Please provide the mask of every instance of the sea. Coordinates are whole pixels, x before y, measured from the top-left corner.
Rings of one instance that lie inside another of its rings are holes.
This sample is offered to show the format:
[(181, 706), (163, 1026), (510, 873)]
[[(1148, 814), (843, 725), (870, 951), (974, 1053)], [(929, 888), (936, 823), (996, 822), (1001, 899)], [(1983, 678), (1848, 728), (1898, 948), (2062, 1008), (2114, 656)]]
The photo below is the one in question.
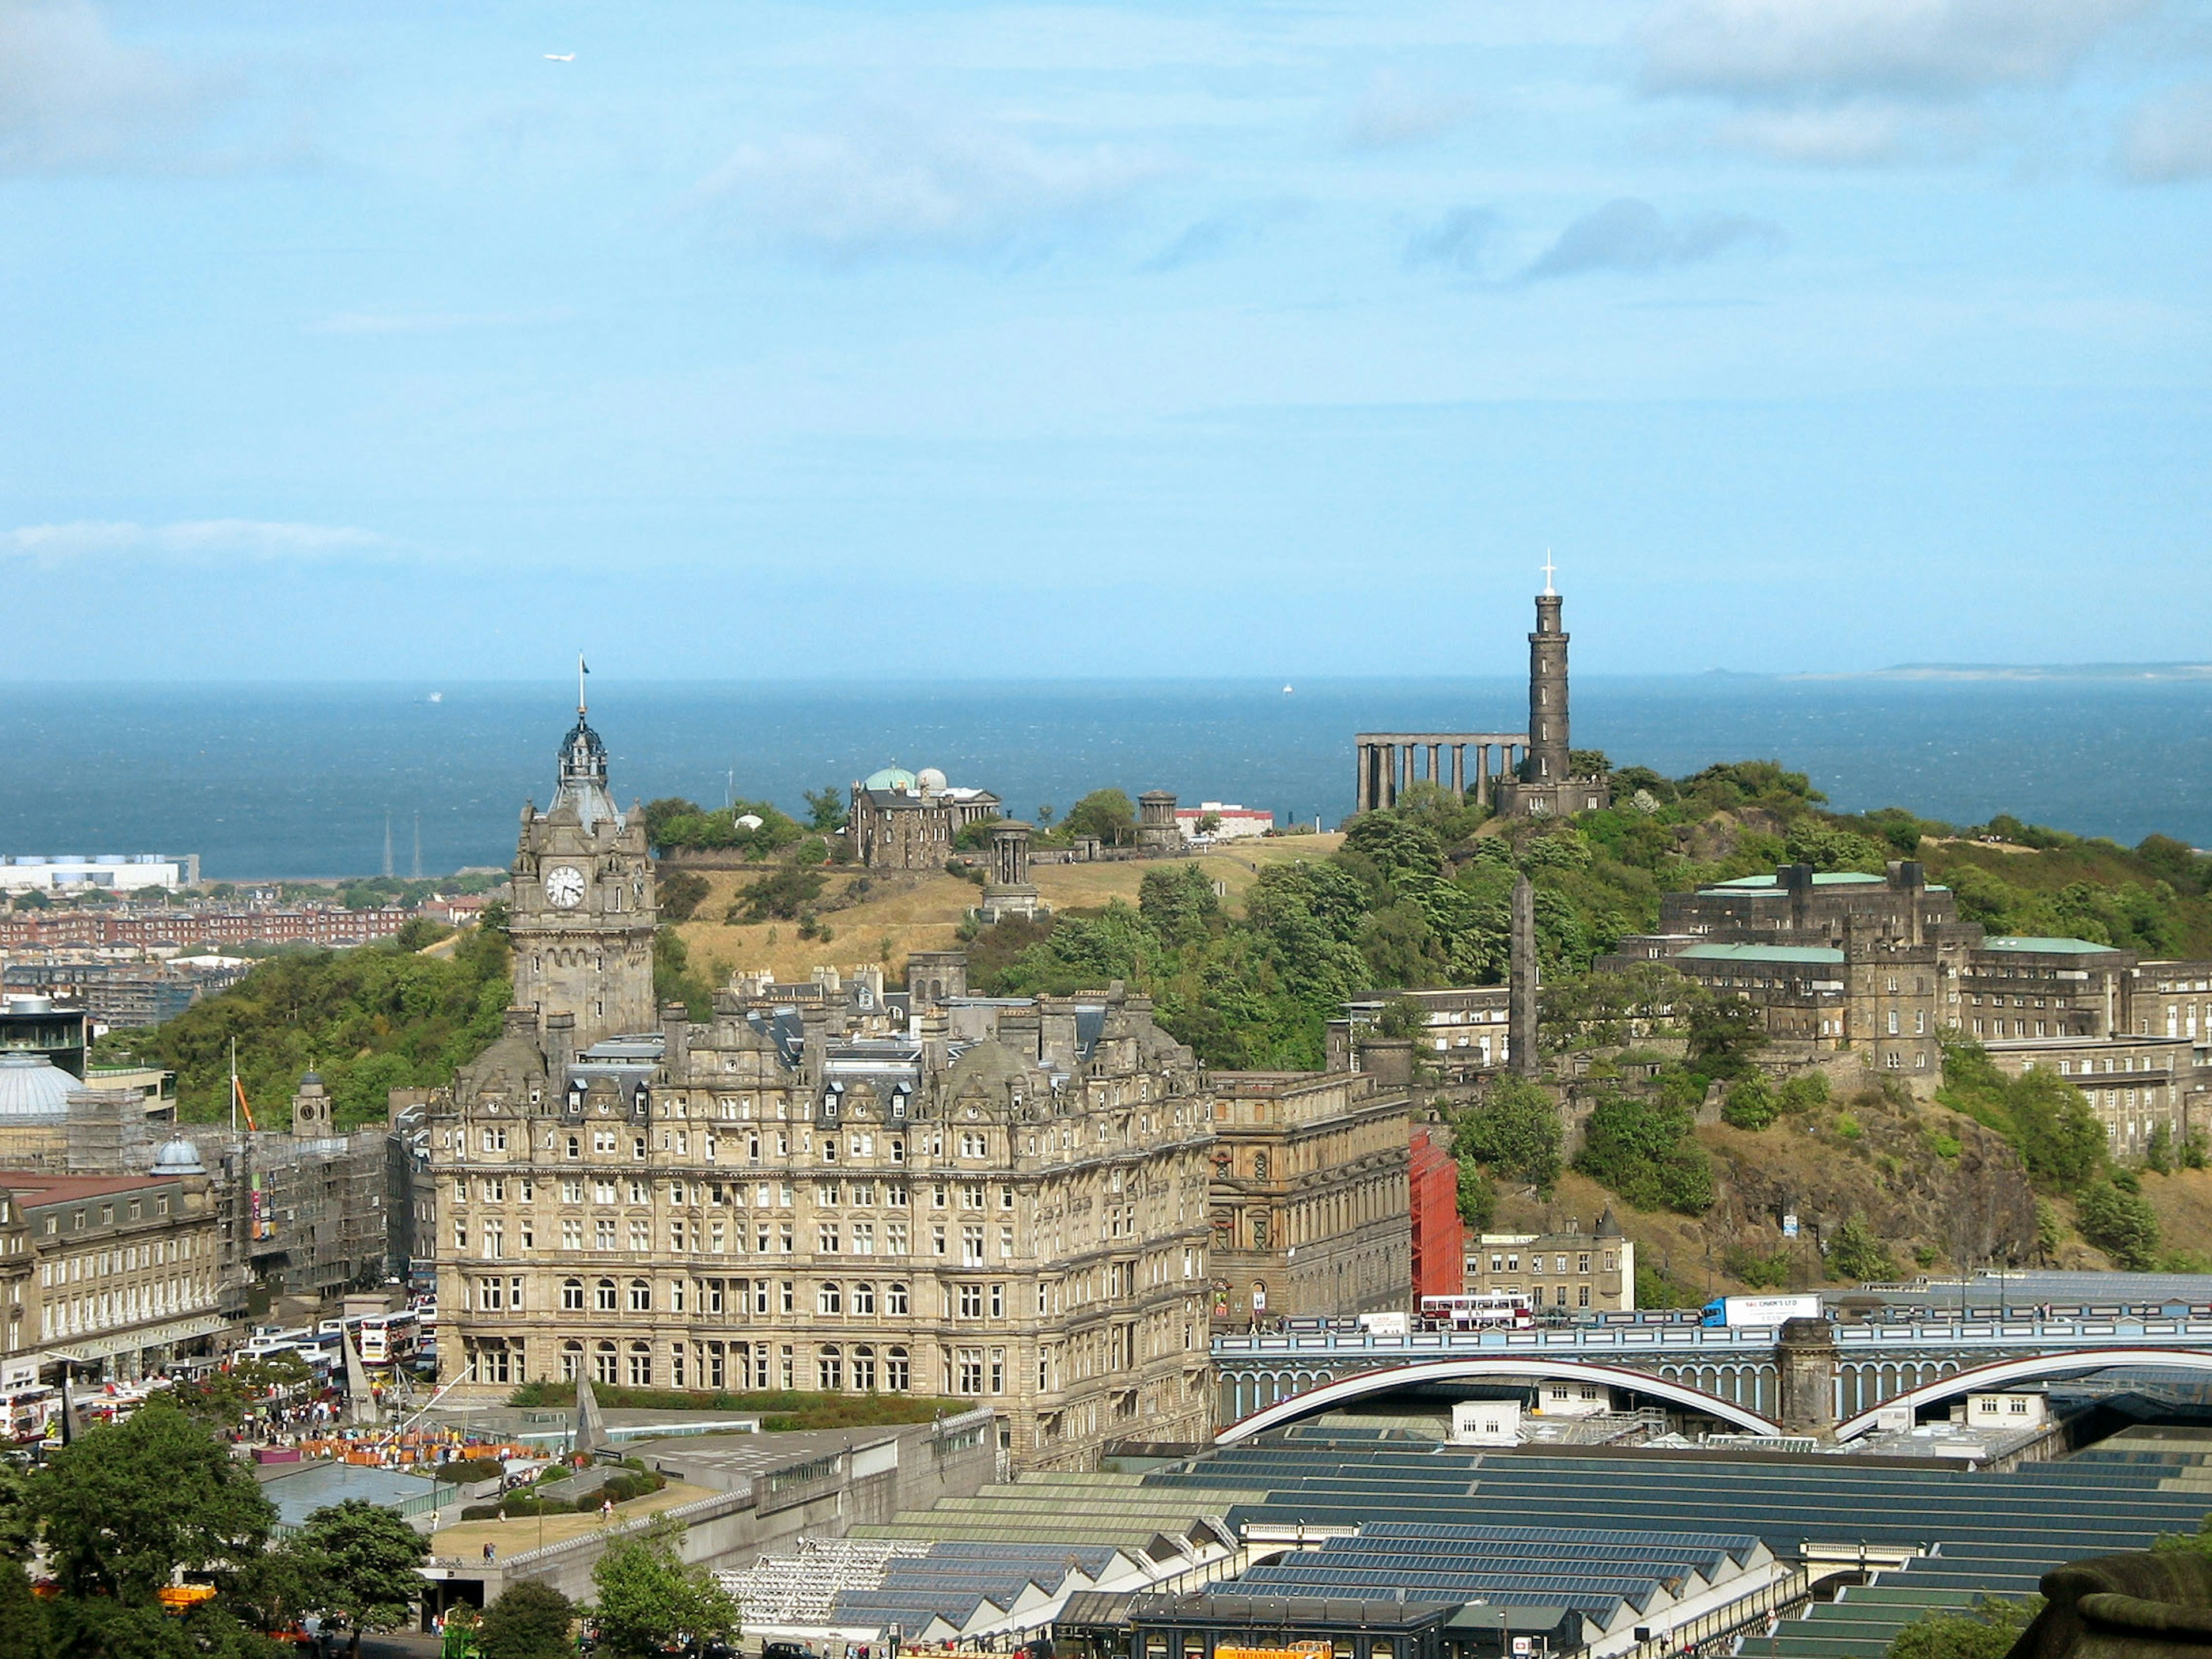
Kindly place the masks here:
[[(511, 860), (522, 802), (549, 799), (574, 697), (561, 684), (15, 685), (0, 805), (0, 854), (199, 854), (206, 879), (302, 878), (380, 874), (441, 876)], [(606, 741), (617, 799), (765, 799), (801, 814), (805, 790), (844, 787), (885, 764), (940, 768), (952, 783), (989, 787), (1023, 817), (1066, 808), (1093, 788), (1170, 789), (1184, 802), (1234, 803), (1333, 828), (1352, 810), (1357, 731), (1516, 730), (1525, 726), (1525, 684), (1501, 678), (1256, 682), (1224, 679), (890, 684), (595, 683), (590, 719)], [(2156, 677), (2069, 679), (1806, 678), (1710, 674), (1666, 678), (1577, 676), (1572, 713), (1575, 744), (1677, 776), (1716, 762), (1767, 757), (1808, 774), (1838, 811), (1895, 805), (1960, 824), (2000, 813), (2131, 843), (2154, 831), (2212, 847), (2212, 682)]]

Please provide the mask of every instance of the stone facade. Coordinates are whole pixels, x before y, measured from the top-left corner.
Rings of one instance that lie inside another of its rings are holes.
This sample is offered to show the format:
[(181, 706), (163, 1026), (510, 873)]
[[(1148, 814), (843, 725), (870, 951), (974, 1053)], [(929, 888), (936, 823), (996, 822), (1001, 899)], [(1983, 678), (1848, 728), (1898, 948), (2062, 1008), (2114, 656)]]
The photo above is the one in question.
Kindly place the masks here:
[(606, 750), (580, 706), (577, 721), (561, 747), (559, 784), (550, 809), (542, 813), (525, 804), (514, 869), (510, 933), (514, 959), (515, 1006), (535, 1008), (541, 1021), (560, 1013), (574, 1017), (575, 1042), (585, 1047), (605, 1036), (654, 1030), (652, 948), (657, 919), (652, 870), (641, 811), (619, 812), (608, 792)]
[(1873, 1069), (1929, 1085), (1941, 1074), (1942, 1035), (1952, 1030), (1983, 1044), (2002, 1067), (2053, 1066), (2081, 1086), (2117, 1157), (2137, 1153), (2160, 1123), (2177, 1139), (2207, 1126), (2204, 1107), (2212, 1100), (2212, 962), (2141, 962), (2135, 952), (2075, 939), (1987, 936), (1980, 925), (1960, 919), (1955, 896), (1911, 860), (1895, 860), (1883, 875), (1783, 866), (1771, 877), (1748, 877), (1662, 897), (1661, 932), (1626, 939), (1597, 965), (1613, 969), (1661, 961), (1706, 986), (1760, 1006), (1769, 1036), (1810, 1050), (1858, 1048)]
[(21, 1388), (41, 1379), (57, 1382), (64, 1365), (76, 1378), (135, 1377), (189, 1352), (206, 1352), (225, 1322), (218, 1309), (223, 1274), (220, 1221), (210, 1182), (198, 1164), (178, 1163), (173, 1172), (88, 1176), (0, 1170), (0, 1293), (8, 1302), (0, 1388)]
[(956, 1048), (938, 1016), (915, 1039), (854, 1038), (723, 995), (712, 1022), (693, 1025), (672, 1011), (655, 1060), (637, 1068), (549, 1067), (522, 1020), (459, 1080), (433, 1125), (434, 1158), (446, 1182), (439, 1267), (442, 1382), (472, 1374), (480, 1389), (577, 1375), (633, 1386), (934, 1393), (991, 1405), (1016, 1459), (1036, 1467), (1088, 1467), (1105, 1441), (1134, 1432), (1200, 1438), (1210, 1409), (1203, 1290), (1208, 1108), (1190, 1054), (1157, 1030), (1144, 1000), (1121, 995), (996, 1006), (991, 1036)]
[(941, 771), (927, 768), (918, 774), (888, 767), (851, 786), (848, 833), (857, 861), (869, 869), (939, 871), (952, 855), (961, 830), (1001, 817), (1001, 799), (986, 789), (949, 787)]
[(1529, 636), (1528, 727), (1525, 732), (1373, 732), (1357, 735), (1354, 812), (1391, 808), (1408, 787), (1422, 781), (1510, 817), (1564, 816), (1610, 806), (1613, 794), (1607, 777), (1573, 775), (1570, 743), (1568, 635), (1561, 626), (1563, 599), (1547, 583), (1546, 592), (1535, 598), (1537, 628)]
[(1533, 1305), (1550, 1312), (1626, 1311), (1635, 1309), (1635, 1249), (1607, 1211), (1601, 1217), (1594, 1234), (1573, 1231), (1537, 1235), (1482, 1234), (1468, 1251), (1466, 1262), (1466, 1288), (1469, 1293), (1527, 1292)]
[(1274, 1319), (1407, 1309), (1412, 1294), (1412, 1249), (1408, 1182), (1411, 1102), (1406, 1088), (1385, 1086), (1367, 1073), (1220, 1073), (1212, 1075), (1212, 1279), (1215, 1328), (1235, 1330)]

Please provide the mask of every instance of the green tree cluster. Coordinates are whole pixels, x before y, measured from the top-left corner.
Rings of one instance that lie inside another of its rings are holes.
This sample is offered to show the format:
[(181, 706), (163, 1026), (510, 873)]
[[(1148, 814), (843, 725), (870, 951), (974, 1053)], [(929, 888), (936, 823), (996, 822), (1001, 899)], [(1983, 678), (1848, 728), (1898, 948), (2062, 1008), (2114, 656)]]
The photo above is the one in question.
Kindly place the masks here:
[[(740, 800), (721, 809), (708, 809), (684, 798), (666, 797), (647, 803), (642, 810), (647, 844), (657, 853), (674, 848), (733, 849), (756, 859), (768, 857), (800, 841), (805, 833), (800, 825), (769, 802)], [(737, 821), (745, 817), (760, 819), (757, 826), (742, 825)]]
[(710, 891), (707, 878), (691, 871), (674, 870), (658, 872), (655, 883), (655, 897), (659, 920), (665, 924), (678, 924), (690, 920)]
[(595, 1595), (589, 1609), (603, 1644), (611, 1654), (627, 1659), (642, 1659), (676, 1647), (683, 1638), (732, 1638), (739, 1631), (739, 1607), (704, 1566), (683, 1563), (677, 1551), (681, 1527), (664, 1519), (644, 1534), (618, 1540), (606, 1549), (592, 1570)]
[(275, 956), (256, 965), (238, 985), (157, 1027), (121, 1032), (101, 1044), (98, 1058), (162, 1066), (177, 1072), (179, 1113), (186, 1121), (211, 1121), (228, 1117), (232, 1042), (249, 1102), (263, 1121), (289, 1121), (287, 1103), (305, 1071), (317, 1069), (333, 1098), (336, 1123), (341, 1130), (384, 1120), (391, 1088), (440, 1086), (497, 1036), (510, 995), (509, 953), (504, 934), (489, 925), (473, 931), (446, 957), (417, 956), (392, 943), (341, 951), (305, 951)]
[[(4, 1505), (15, 1525), (28, 1518), (55, 1581), (54, 1600), (34, 1601), (15, 1550), (0, 1566), (0, 1654), (45, 1659), (275, 1659), (279, 1650), (262, 1634), (313, 1612), (339, 1616), (371, 1631), (403, 1623), (419, 1589), (427, 1541), (392, 1510), (356, 1500), (317, 1510), (294, 1538), (270, 1547), (275, 1511), (250, 1474), (208, 1428), (159, 1399), (120, 1424), (99, 1425), (58, 1452), (22, 1487), (21, 1504)], [(180, 1616), (161, 1607), (157, 1595), (182, 1571), (216, 1594)]]
[(2017, 1601), (1986, 1596), (1968, 1611), (1936, 1610), (1928, 1613), (1900, 1629), (1886, 1649), (1887, 1659), (2002, 1659), (2043, 1606), (2041, 1596), (2031, 1596)]
[(2075, 1194), (2105, 1172), (2107, 1164), (2106, 1136), (2079, 1091), (2048, 1068), (2037, 1068), (2013, 1077), (2001, 1071), (1981, 1046), (1964, 1040), (1945, 1044), (1942, 1081), (1937, 1099), (1996, 1132), (2016, 1149), (2030, 1179), (2039, 1192)]
[(1547, 1091), (1519, 1077), (1504, 1076), (1493, 1084), (1485, 1098), (1460, 1115), (1454, 1125), (1454, 1152), (1465, 1164), (1471, 1164), (1487, 1172), (1534, 1188), (1540, 1195), (1548, 1196), (1560, 1175), (1564, 1131), (1558, 1107)]
[(1702, 1214), (1715, 1200), (1714, 1180), (1710, 1158), (1693, 1137), (1694, 1114), (1687, 1106), (1663, 1097), (1653, 1100), (1624, 1093), (1608, 1093), (1599, 1098), (1586, 1124), (1584, 1145), (1573, 1165), (1642, 1211), (1668, 1209), (1688, 1215)]

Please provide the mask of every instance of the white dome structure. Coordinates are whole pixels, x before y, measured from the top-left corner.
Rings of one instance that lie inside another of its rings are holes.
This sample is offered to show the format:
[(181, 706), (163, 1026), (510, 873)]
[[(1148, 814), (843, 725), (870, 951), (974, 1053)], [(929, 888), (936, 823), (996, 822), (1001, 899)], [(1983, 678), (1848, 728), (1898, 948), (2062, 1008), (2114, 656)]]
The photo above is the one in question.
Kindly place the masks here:
[(68, 1095), (81, 1085), (73, 1075), (54, 1065), (50, 1056), (42, 1053), (14, 1051), (0, 1053), (0, 1122), (62, 1122), (68, 1117)]
[(155, 1176), (204, 1176), (207, 1172), (195, 1143), (181, 1135), (166, 1141), (158, 1148), (150, 1173)]
[(920, 792), (925, 794), (942, 793), (948, 787), (947, 775), (940, 769), (930, 766), (921, 769), (916, 775), (916, 783)]

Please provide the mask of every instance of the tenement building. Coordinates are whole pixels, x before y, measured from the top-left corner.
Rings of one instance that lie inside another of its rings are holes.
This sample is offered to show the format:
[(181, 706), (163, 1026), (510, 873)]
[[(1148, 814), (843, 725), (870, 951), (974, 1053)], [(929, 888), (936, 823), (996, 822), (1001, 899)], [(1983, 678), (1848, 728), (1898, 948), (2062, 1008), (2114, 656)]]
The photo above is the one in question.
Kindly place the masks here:
[(1466, 1261), (1467, 1290), (1471, 1292), (1524, 1295), (1534, 1309), (1552, 1312), (1628, 1311), (1635, 1309), (1635, 1248), (1607, 1210), (1600, 1216), (1595, 1233), (1583, 1233), (1572, 1223), (1566, 1231), (1540, 1234), (1484, 1234), (1469, 1248)]
[[(1109, 1439), (1199, 1440), (1211, 1429), (1206, 1258), (1212, 1103), (1191, 1053), (1157, 1028), (1147, 1000), (1115, 987), (1079, 996), (989, 1000), (957, 996), (957, 963), (926, 963), (932, 1004), (900, 1030), (857, 1030), (842, 999), (775, 1005), (726, 989), (703, 1023), (671, 1008), (658, 1026), (613, 1026), (594, 973), (558, 980), (526, 965), (517, 937), (516, 1000), (501, 1037), (428, 1103), (427, 1135), (436, 1197), (441, 1382), (491, 1395), (526, 1380), (574, 1378), (635, 1387), (915, 1392), (991, 1405), (1003, 1447), (1024, 1467), (1084, 1468)], [(617, 940), (653, 905), (649, 871), (623, 905), (574, 905), (568, 951), (599, 961), (596, 928)], [(564, 801), (574, 755), (605, 756), (581, 720), (563, 755)], [(629, 830), (621, 818), (593, 824), (598, 846), (621, 848)], [(529, 863), (536, 819), (526, 823), (519, 872)]]
[(206, 1174), (191, 1142), (178, 1140), (157, 1148), (149, 1173), (101, 1176), (0, 1170), (0, 1292), (8, 1301), (0, 1388), (13, 1389), (59, 1379), (64, 1370), (79, 1380), (134, 1378), (188, 1354), (207, 1352), (225, 1322), (219, 1310), (222, 1265), (219, 1222)]
[(1359, 1071), (1212, 1073), (1212, 1270), (1214, 1323), (1228, 1330), (1282, 1318), (1407, 1310), (1413, 1278), (1408, 1191), (1411, 1093)]

